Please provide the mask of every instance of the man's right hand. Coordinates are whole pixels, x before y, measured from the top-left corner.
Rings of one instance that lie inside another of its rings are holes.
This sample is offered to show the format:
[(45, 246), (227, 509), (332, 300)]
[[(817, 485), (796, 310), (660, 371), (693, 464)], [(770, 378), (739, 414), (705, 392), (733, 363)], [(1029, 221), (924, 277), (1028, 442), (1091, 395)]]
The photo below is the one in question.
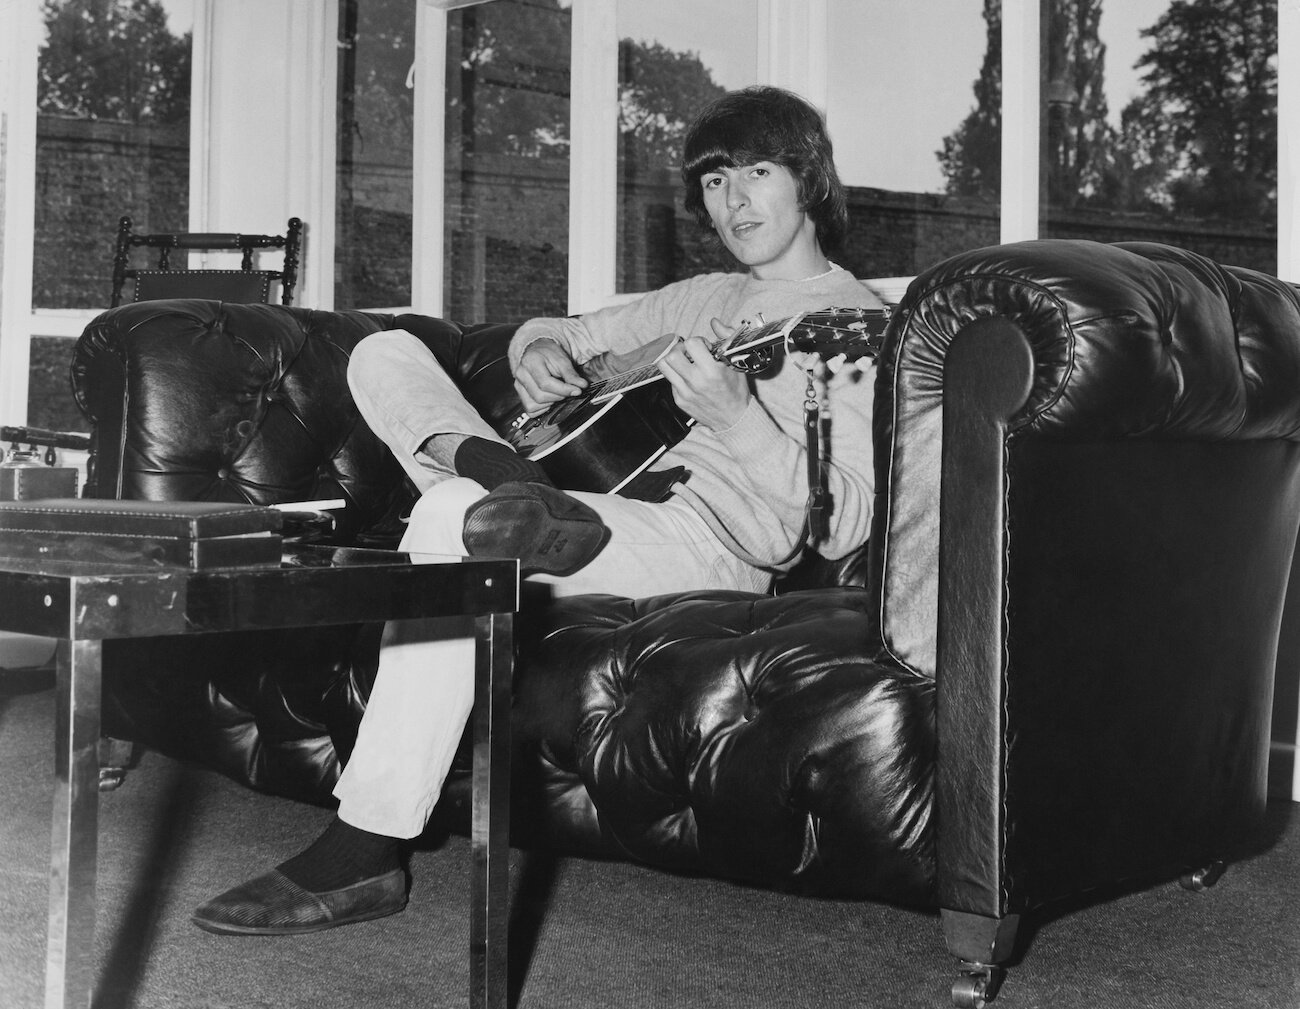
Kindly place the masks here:
[(531, 343), (525, 350), (514, 373), (514, 385), (526, 412), (531, 416), (543, 412), (556, 402), (581, 393), (588, 383), (582, 376), (566, 350), (556, 341), (543, 337)]

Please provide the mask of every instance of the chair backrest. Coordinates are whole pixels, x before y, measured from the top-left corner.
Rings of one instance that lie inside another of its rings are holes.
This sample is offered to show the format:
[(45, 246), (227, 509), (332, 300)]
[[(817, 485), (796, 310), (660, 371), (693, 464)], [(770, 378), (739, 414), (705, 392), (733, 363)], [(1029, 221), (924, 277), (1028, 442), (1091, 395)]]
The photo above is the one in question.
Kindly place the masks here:
[[(124, 288), (129, 302), (177, 298), (204, 298), (236, 303), (265, 303), (269, 301), (271, 282), (278, 279), (281, 287), (281, 305), (291, 305), (298, 269), (303, 224), (298, 217), (290, 218), (284, 235), (249, 235), (237, 233), (172, 233), (140, 234), (132, 232), (132, 218), (124, 216), (120, 218), (115, 247), (111, 306), (116, 307), (123, 302)], [(215, 250), (236, 248), (243, 253), (240, 269), (191, 270), (170, 263), (172, 250)], [(281, 270), (253, 270), (254, 249), (283, 248), (284, 259)], [(138, 245), (159, 250), (156, 268), (142, 269), (129, 267), (130, 251)], [(127, 289), (127, 280), (135, 282)]]

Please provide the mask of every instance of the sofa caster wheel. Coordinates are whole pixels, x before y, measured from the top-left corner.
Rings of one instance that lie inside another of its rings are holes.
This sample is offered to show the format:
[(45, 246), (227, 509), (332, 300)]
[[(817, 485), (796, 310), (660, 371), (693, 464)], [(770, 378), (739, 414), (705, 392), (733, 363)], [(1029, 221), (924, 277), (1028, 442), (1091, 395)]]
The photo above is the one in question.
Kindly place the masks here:
[(1216, 861), (1200, 869), (1182, 875), (1179, 881), (1182, 888), (1195, 892), (1201, 892), (1215, 885), (1222, 876), (1226, 870), (1226, 864), (1222, 861)]
[(103, 792), (113, 791), (123, 783), (129, 767), (133, 765), (135, 758), (135, 750), (133, 742), (103, 736), (99, 741), (98, 749), (99, 763), (98, 791)]
[(981, 1009), (994, 999), (1000, 986), (1004, 971), (995, 965), (966, 962), (962, 962), (959, 975), (952, 985), (952, 999), (955, 1009)]

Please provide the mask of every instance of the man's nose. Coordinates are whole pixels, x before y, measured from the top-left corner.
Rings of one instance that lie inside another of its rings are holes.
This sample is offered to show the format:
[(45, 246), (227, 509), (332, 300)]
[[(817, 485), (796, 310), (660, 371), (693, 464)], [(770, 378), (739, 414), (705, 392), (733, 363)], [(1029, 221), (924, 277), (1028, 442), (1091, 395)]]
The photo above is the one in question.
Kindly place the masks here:
[(730, 209), (735, 210), (748, 204), (747, 189), (740, 181), (735, 181), (727, 188), (727, 204)]

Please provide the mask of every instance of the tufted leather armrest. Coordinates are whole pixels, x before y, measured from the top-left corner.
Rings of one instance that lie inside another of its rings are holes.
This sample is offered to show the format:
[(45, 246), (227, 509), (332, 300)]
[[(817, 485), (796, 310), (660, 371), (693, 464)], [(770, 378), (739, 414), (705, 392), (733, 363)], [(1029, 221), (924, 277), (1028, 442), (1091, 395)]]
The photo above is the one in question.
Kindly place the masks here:
[(977, 250), (941, 263), (917, 278), (902, 300), (879, 364), (875, 429), (878, 481), (869, 610), (880, 657), (937, 682), (937, 894), (942, 907), (987, 923), (1112, 881), (1197, 868), (1240, 848), (1263, 813), (1275, 653), (1300, 514), (1300, 298), (1290, 284), (1165, 246), (1048, 240)]
[(1009, 420), (1008, 435), (1018, 444), (1045, 439), (1058, 442), (1217, 441), (1295, 440), (1300, 434), (1300, 299), (1294, 287), (1254, 271), (1226, 268), (1193, 253), (1157, 244), (1044, 240), (977, 250), (948, 259), (916, 278), (895, 314), (892, 335), (880, 360), (875, 419), (877, 496), (871, 551), (879, 576), (873, 608), (886, 646), (903, 663), (933, 676), (939, 571), (939, 489), (946, 357), (956, 341), (982, 320), (1006, 320), (1023, 332), (1032, 356), (1030, 394)]

